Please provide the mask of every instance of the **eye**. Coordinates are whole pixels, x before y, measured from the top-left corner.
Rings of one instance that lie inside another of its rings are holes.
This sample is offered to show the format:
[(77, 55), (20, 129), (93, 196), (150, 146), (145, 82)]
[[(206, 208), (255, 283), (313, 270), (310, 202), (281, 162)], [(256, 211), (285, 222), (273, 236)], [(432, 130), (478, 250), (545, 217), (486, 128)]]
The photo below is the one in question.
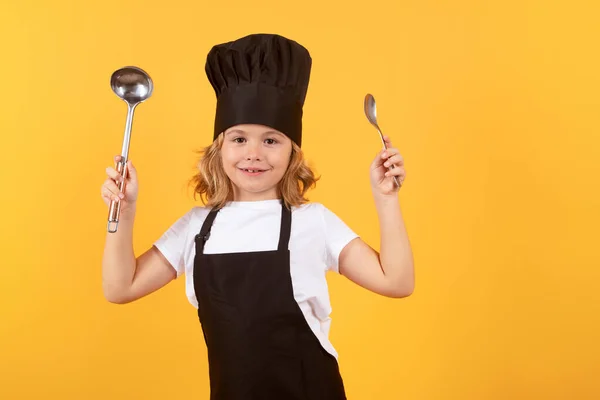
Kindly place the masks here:
[(278, 143), (276, 139), (270, 138), (268, 139), (266, 139), (265, 142), (270, 145), (272, 145)]
[(241, 143), (246, 140), (244, 139), (246, 138), (239, 137), (237, 137), (233, 139), (233, 142), (237, 143)]

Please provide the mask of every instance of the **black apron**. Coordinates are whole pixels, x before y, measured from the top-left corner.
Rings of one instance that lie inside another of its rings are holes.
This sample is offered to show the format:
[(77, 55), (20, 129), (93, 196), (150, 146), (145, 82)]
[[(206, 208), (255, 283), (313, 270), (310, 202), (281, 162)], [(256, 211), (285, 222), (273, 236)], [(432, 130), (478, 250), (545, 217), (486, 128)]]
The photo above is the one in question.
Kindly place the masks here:
[(208, 353), (211, 400), (339, 400), (346, 399), (343, 383), (335, 357), (325, 350), (310, 328), (294, 297), (290, 272), (290, 253), (288, 247), (291, 229), (291, 211), (282, 204), (280, 238), (277, 250), (239, 253), (215, 254), (204, 254), (204, 244), (209, 240), (211, 227), (218, 210), (211, 210), (195, 239), (196, 251), (193, 277), (195, 294), (198, 301), (198, 313)]

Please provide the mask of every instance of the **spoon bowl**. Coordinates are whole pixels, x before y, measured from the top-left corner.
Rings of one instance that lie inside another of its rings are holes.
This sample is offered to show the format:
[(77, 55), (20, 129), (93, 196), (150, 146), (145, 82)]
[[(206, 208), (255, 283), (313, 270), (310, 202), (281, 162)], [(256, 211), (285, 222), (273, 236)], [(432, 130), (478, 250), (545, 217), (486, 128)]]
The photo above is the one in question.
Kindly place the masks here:
[(365, 113), (369, 122), (378, 128), (377, 121), (377, 114), (376, 103), (374, 98), (372, 94), (367, 94), (365, 97), (364, 105)]

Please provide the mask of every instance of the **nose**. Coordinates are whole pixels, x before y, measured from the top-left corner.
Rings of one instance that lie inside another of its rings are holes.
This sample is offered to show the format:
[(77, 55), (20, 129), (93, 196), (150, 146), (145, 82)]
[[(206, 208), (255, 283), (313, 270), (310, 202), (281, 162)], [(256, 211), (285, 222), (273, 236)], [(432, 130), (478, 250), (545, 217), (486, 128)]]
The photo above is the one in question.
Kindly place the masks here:
[(261, 160), (262, 157), (260, 144), (249, 142), (247, 146), (246, 147), (246, 160), (251, 161), (257, 161)]

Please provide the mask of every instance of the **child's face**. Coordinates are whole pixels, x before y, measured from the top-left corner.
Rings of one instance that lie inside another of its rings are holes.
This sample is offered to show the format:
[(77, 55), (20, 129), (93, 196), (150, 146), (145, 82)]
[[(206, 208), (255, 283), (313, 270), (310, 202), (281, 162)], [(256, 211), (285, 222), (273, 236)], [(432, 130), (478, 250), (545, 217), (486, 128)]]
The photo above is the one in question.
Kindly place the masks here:
[(234, 201), (257, 201), (277, 198), (277, 185), (286, 172), (290, 159), (292, 148), (291, 140), (282, 133), (266, 126), (245, 124), (229, 128), (225, 133), (221, 153), (224, 170), (233, 183), (234, 195)]

